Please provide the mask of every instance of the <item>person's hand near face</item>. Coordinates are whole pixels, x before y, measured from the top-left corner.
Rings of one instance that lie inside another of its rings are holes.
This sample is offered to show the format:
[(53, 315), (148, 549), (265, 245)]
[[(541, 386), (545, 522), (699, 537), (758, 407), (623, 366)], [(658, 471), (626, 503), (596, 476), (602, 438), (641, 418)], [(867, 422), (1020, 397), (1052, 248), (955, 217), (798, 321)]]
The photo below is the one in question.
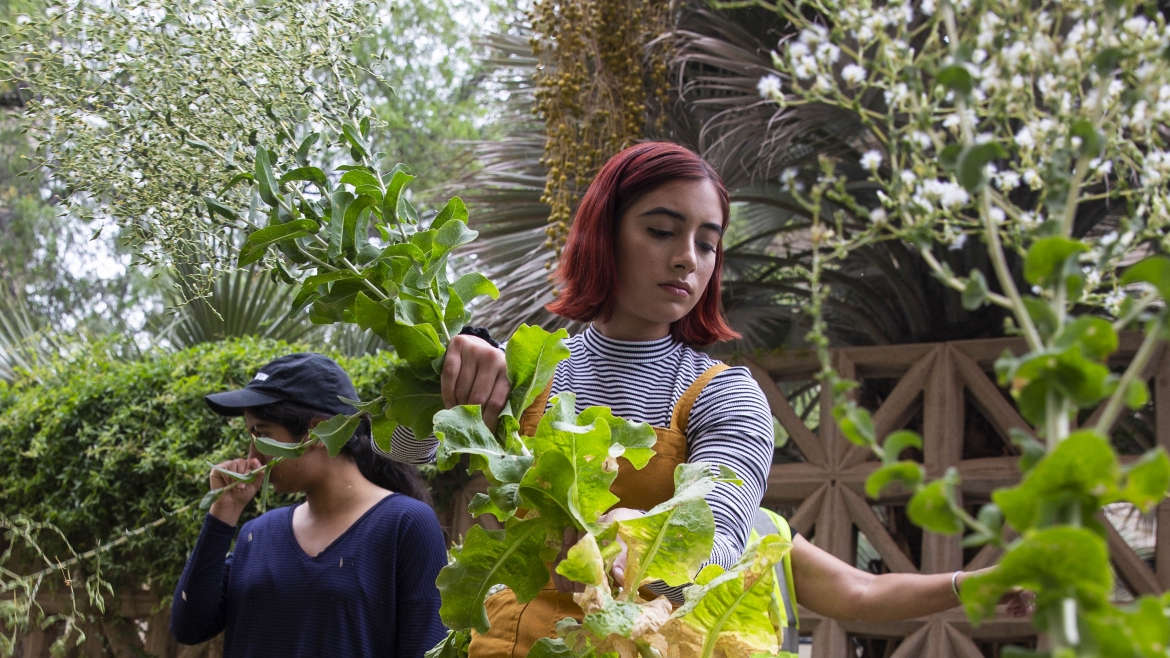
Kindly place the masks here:
[[(210, 507), (209, 514), (230, 526), (235, 526), (244, 509), (258, 491), (263, 479), (259, 476), (249, 483), (239, 482), (218, 470), (213, 469), (209, 476), (211, 490), (228, 488)], [(229, 460), (216, 465), (220, 469), (243, 474), (262, 467), (260, 460), (253, 457)]]

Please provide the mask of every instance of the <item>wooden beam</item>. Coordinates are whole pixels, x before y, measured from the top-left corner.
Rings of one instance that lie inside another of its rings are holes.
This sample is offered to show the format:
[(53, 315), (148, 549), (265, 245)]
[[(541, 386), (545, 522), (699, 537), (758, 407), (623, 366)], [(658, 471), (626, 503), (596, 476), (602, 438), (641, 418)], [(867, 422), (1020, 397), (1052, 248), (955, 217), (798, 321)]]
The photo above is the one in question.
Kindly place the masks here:
[(822, 465), (827, 464), (823, 445), (819, 437), (810, 430), (795, 412), (786, 397), (766, 370), (749, 358), (743, 357), (739, 361), (747, 367), (765, 395), (772, 413), (789, 434), (807, 460), (812, 463)]
[(924, 458), (927, 475), (932, 478), (940, 477), (948, 467), (958, 462), (961, 456), (964, 425), (964, 408), (963, 387), (955, 373), (954, 363), (949, 346), (943, 345), (937, 357), (924, 392)]
[(945, 624), (945, 632), (951, 648), (951, 650), (947, 655), (953, 656), (957, 658), (984, 658), (983, 654), (975, 644), (972, 639), (961, 633), (954, 627), (949, 624)]
[[(1155, 421), (1155, 432), (1157, 444), (1165, 449), (1170, 451), (1170, 352), (1163, 355), (1154, 381)], [(1156, 517), (1155, 562), (1157, 578), (1163, 590), (1170, 590), (1170, 500), (1164, 500), (1157, 506)]]
[(929, 627), (923, 624), (918, 630), (906, 637), (898, 648), (889, 658), (916, 658), (925, 655), (926, 642), (929, 632)]
[(900, 548), (890, 535), (888, 530), (880, 521), (867, 502), (847, 488), (840, 488), (843, 500), (853, 521), (864, 534), (877, 551), (890, 571), (900, 573), (919, 573), (917, 569), (911, 560)]
[(763, 498), (765, 504), (773, 506), (798, 504), (833, 478), (823, 467), (807, 463), (790, 463), (788, 464), (775, 464), (770, 467), (767, 489)]
[(1159, 582), (1157, 577), (1126, 543), (1111, 523), (1099, 512), (1096, 519), (1105, 527), (1109, 552), (1118, 574), (1129, 589), (1136, 595), (1161, 594), (1163, 589)]
[(962, 460), (956, 464), (961, 480), (961, 490), (965, 493), (972, 494), (980, 497), (987, 496), (997, 488), (1017, 485), (1021, 478), (1018, 462), (1019, 457), (993, 457)]
[(837, 621), (830, 619), (824, 619), (817, 626), (813, 633), (812, 658), (843, 658), (852, 654), (852, 646), (845, 631)]
[(992, 425), (1010, 447), (1010, 430), (1014, 428), (1022, 430), (1033, 436), (1034, 432), (1031, 426), (1024, 420), (1015, 407), (1005, 399), (997, 386), (987, 375), (977, 362), (962, 350), (954, 349), (951, 354), (957, 373), (966, 388), (971, 394), (973, 402), (977, 408)]
[[(890, 394), (873, 415), (876, 436), (882, 441), (891, 432), (903, 428), (918, 410), (919, 405), (915, 404), (919, 397), (935, 363), (938, 352), (937, 348), (923, 355), (901, 378)], [(865, 461), (874, 454), (870, 449), (853, 445), (840, 466), (846, 468)]]
[(825, 501), (822, 505), (817, 519), (815, 535), (818, 547), (830, 553), (850, 565), (855, 565), (855, 549), (852, 533), (852, 524), (840, 490), (840, 486), (830, 486), (826, 493)]
[(807, 537), (819, 514), (829, 488), (829, 484), (825, 483), (803, 501), (792, 516), (787, 520), (793, 532), (798, 533)]

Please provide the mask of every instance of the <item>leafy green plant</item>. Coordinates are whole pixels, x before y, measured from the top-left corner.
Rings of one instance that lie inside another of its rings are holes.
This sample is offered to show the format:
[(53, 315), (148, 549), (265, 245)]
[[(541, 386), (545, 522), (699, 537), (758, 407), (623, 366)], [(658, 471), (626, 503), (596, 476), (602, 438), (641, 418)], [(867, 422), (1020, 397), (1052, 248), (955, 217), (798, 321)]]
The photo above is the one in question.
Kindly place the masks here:
[[(964, 547), (995, 543), (1006, 550), (995, 570), (965, 579), (961, 594), (969, 616), (975, 623), (991, 615), (999, 596), (1016, 586), (1037, 592), (1035, 626), (1052, 638), (1052, 656), (1165, 656), (1170, 641), (1169, 598), (1145, 596), (1124, 607), (1109, 602), (1113, 581), (1103, 527), (1095, 516), (1105, 504), (1123, 501), (1147, 511), (1163, 499), (1170, 484), (1170, 459), (1160, 447), (1124, 467), (1107, 437), (1125, 408), (1141, 408), (1150, 396), (1142, 374), (1167, 331), (1170, 259), (1156, 254), (1169, 246), (1167, 136), (1159, 127), (1170, 111), (1169, 31), (1157, 5), (1141, 2), (1020, 3), (1013, 0), (869, 4), (782, 1), (768, 5), (799, 32), (772, 57), (778, 72), (759, 79), (759, 94), (787, 106), (846, 110), (868, 129), (853, 154), (821, 158), (817, 168), (784, 172), (793, 196), (811, 217), (813, 340), (825, 364), (821, 378), (835, 396), (834, 418), (849, 441), (872, 449), (884, 462), (866, 484), (871, 496), (896, 481), (914, 493), (907, 510), (912, 521), (933, 532), (954, 534), (969, 530)], [(848, 397), (854, 383), (840, 379), (830, 366), (822, 314), (825, 269), (865, 245), (892, 239), (913, 246), (939, 280), (959, 293), (968, 310), (991, 304), (1009, 312), (1011, 330), (1025, 338), (1026, 354), (1005, 353), (995, 364), (1000, 383), (1009, 388), (1024, 418), (1037, 429), (1012, 436), (1022, 452), (1022, 483), (992, 493), (992, 501), (973, 516), (959, 504), (957, 471), (928, 482), (921, 464), (897, 459), (904, 448), (921, 448), (921, 438), (907, 430), (876, 437), (872, 416)], [(954, 273), (935, 252), (943, 246), (960, 247), (972, 238), (984, 242), (995, 276)], [(1120, 376), (1108, 367), (1123, 328), (1144, 327), (1144, 341)], [(1094, 425), (1072, 431), (1077, 411), (1099, 407)], [(1022, 259), (1023, 290), (1009, 266), (1009, 254)], [(846, 182), (861, 175), (875, 191), (863, 194)], [(1103, 212), (1118, 231), (1093, 234)], [(876, 110), (858, 99), (877, 94), (883, 101)], [(833, 17), (826, 26), (809, 16)], [(1008, 541), (1007, 525), (1020, 534)]]

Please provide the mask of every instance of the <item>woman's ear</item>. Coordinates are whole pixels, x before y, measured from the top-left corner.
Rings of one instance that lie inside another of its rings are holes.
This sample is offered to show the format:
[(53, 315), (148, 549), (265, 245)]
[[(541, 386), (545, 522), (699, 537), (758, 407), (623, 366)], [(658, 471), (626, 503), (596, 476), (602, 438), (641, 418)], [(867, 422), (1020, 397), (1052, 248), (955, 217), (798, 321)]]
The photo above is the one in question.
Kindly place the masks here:
[(321, 423), (329, 419), (322, 417), (315, 417), (310, 420), (309, 426), (310, 431), (314, 429)]

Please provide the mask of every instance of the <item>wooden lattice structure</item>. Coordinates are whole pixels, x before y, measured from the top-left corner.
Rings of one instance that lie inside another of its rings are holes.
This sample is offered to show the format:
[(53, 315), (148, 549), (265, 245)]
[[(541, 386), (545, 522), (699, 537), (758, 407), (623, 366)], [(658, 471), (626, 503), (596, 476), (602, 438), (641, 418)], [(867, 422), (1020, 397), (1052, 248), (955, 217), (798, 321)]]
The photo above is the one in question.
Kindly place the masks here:
[[(994, 489), (1018, 482), (1017, 453), (1008, 436), (1012, 427), (1032, 433), (1007, 396), (994, 382), (993, 363), (1006, 349), (1018, 354), (1026, 351), (1022, 339), (991, 339), (930, 344), (835, 349), (835, 366), (844, 377), (860, 380), (859, 403), (872, 410), (879, 437), (906, 426), (919, 430), (925, 438), (921, 458), (930, 479), (939, 477), (951, 466), (959, 471), (964, 506), (976, 509)], [(881, 571), (935, 573), (977, 569), (995, 563), (1000, 552), (992, 546), (964, 551), (959, 538), (925, 533), (917, 550), (890, 528), (894, 513), (880, 519), (878, 510), (905, 506), (908, 492), (887, 490), (879, 501), (865, 498), (864, 480), (878, 465), (869, 451), (848, 443), (832, 421), (830, 405), (824, 397), (816, 433), (799, 417), (782, 388), (812, 379), (820, 364), (807, 354), (772, 354), (728, 358), (749, 368), (765, 393), (775, 417), (788, 433), (804, 461), (773, 464), (763, 505), (787, 511), (792, 528), (843, 560), (855, 565), (861, 535), (877, 550)], [(899, 623), (838, 622), (801, 609), (802, 631), (811, 633), (813, 658), (857, 657), (855, 638), (889, 638), (870, 654), (898, 658), (952, 656), (975, 658), (997, 655), (1003, 643), (1042, 644), (1029, 622), (1001, 614), (973, 629), (959, 610)], [(1119, 579), (1132, 594), (1159, 593), (1170, 587), (1170, 503), (1162, 503), (1156, 514), (1156, 570), (1139, 557), (1108, 522), (1109, 545)], [(1153, 432), (1156, 442), (1170, 450), (1170, 351), (1160, 348), (1145, 373), (1153, 392)], [(1124, 335), (1112, 366), (1122, 368), (1137, 349), (1141, 335)], [(1096, 424), (1095, 413), (1081, 424)]]
[[(804, 353), (727, 356), (727, 361), (750, 368), (765, 394), (776, 418), (791, 437), (787, 462), (773, 464), (763, 505), (784, 511), (794, 529), (841, 559), (855, 565), (862, 536), (879, 558), (870, 567), (880, 571), (942, 573), (991, 565), (1000, 556), (994, 548), (963, 550), (959, 538), (924, 533), (916, 543), (904, 535), (914, 530), (898, 511), (908, 500), (907, 492), (889, 490), (878, 501), (865, 498), (864, 481), (877, 465), (868, 452), (845, 441), (832, 421), (828, 403), (819, 405), (820, 420), (814, 432), (784, 393), (809, 382), (820, 365), (813, 356)], [(1016, 452), (1008, 437), (1011, 428), (1032, 432), (990, 374), (995, 360), (1006, 350), (1022, 354), (1025, 345), (1019, 339), (992, 339), (948, 343), (838, 349), (832, 355), (843, 376), (859, 380), (858, 401), (873, 412), (879, 437), (904, 427), (913, 427), (925, 436), (921, 458), (931, 479), (953, 466), (960, 472), (963, 503), (973, 509), (987, 500), (991, 490), (1019, 481)], [(1006, 643), (1041, 644), (1029, 622), (1001, 615), (973, 629), (959, 610), (898, 623), (837, 622), (801, 609), (802, 632), (811, 634), (813, 658), (855, 658), (860, 654), (885, 658), (938, 657), (997, 658), (999, 646)], [(157, 608), (157, 599), (150, 592), (127, 592), (107, 615), (85, 622), (91, 641), (68, 652), (68, 656), (143, 655), (189, 658), (217, 658), (221, 653), (221, 638), (195, 648), (178, 645), (168, 631), (169, 610)], [(1170, 587), (1170, 501), (1157, 508), (1154, 569), (1136, 554), (1108, 522), (1109, 544), (1118, 577), (1130, 594), (1161, 593)], [(1151, 440), (1170, 450), (1170, 350), (1160, 348), (1144, 374), (1151, 385)], [(57, 628), (33, 629), (18, 642), (16, 656), (46, 657)], [(474, 520), (459, 511), (487, 482), (473, 480), (456, 500), (456, 512), (448, 522), (453, 535), (462, 535)], [(1111, 366), (1122, 369), (1136, 350), (1142, 336), (1126, 334)], [(63, 608), (63, 601), (47, 598), (42, 601), (50, 614)], [(1080, 424), (1096, 424), (1095, 415)]]

